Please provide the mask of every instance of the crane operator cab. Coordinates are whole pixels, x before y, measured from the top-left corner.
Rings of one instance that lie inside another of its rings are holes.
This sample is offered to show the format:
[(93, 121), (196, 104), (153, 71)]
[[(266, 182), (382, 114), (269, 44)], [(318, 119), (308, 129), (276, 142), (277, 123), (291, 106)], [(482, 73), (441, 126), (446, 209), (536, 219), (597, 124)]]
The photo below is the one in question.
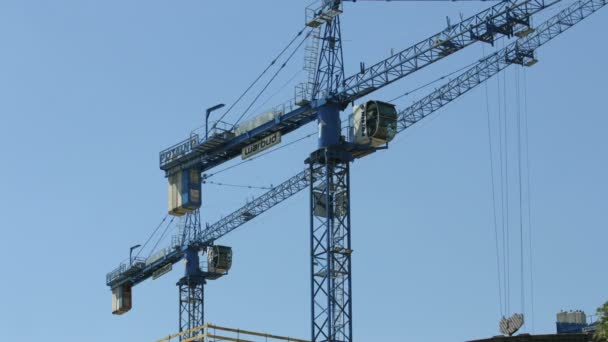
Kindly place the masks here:
[(396, 136), (397, 122), (397, 112), (394, 105), (389, 103), (378, 101), (369, 101), (365, 103), (354, 107), (353, 111), (354, 131), (354, 143), (358, 145), (366, 145), (372, 147), (378, 147), (384, 145), (392, 140)]
[(230, 269), (232, 265), (232, 247), (215, 245), (207, 247), (207, 261), (208, 271), (212, 274), (207, 276), (208, 279), (216, 279), (226, 274)]

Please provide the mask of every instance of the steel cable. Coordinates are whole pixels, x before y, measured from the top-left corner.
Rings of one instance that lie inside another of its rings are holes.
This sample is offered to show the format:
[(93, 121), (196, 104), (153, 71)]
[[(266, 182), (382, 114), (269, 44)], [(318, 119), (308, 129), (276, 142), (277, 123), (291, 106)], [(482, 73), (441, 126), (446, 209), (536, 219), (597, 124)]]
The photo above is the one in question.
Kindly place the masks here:
[(135, 254), (135, 258), (139, 257), (140, 254), (142, 250), (144, 250), (147, 245), (160, 228), (162, 225), (166, 220), (169, 215), (167, 214), (166, 214), (159, 224), (154, 230), (151, 235), (150, 235), (146, 241), (138, 251), (136, 255)]
[(225, 183), (210, 181), (204, 181), (205, 184), (209, 184), (213, 185), (240, 188), (256, 189), (265, 190), (270, 190), (274, 187), (270, 186), (256, 186), (252, 185), (234, 184)]
[(152, 249), (151, 249), (149, 254), (148, 257), (149, 258), (156, 249), (161, 241), (165, 238), (164, 237), (168, 230), (175, 218), (175, 216), (172, 216), (171, 220), (168, 223), (160, 237), (157, 241)]
[[(494, 153), (493, 150), (491, 122), (488, 82), (485, 82), (486, 111), (487, 117), (488, 136), (490, 157), (490, 162), (492, 197), (493, 220), (495, 237), (496, 259), (497, 267), (499, 300), (500, 316), (506, 316), (505, 312), (503, 308), (502, 281), (500, 263), (500, 253), (498, 233), (498, 226), (496, 202), (496, 189), (494, 175), (495, 175), (493, 157)], [(482, 45), (483, 53), (485, 59), (485, 45)]]
[(518, 67), (515, 72), (517, 116), (517, 146), (518, 168), (519, 203), (519, 214), (520, 236), (520, 277), (521, 313), (525, 315), (525, 282), (524, 251), (523, 206), (522, 163), (522, 139), (521, 118), (522, 114), (521, 107), (521, 98), (520, 75), (520, 70)]
[(303, 44), (310, 35), (314, 31), (310, 30), (305, 37), (292, 52), (281, 66), (275, 73), (258, 94), (253, 100), (250, 104), (232, 126), (233, 130), (243, 117), (251, 108), (266, 90), (284, 68), (291, 59)]
[[(271, 62), (266, 68), (249, 86), (237, 99), (219, 118), (218, 122), (222, 120), (240, 101), (253, 87), (264, 75), (277, 61), (291, 46), (302, 34), (306, 30), (306, 26), (305, 28), (299, 31), (296, 35), (289, 43)], [(218, 123), (216, 122), (213, 127), (214, 129)]]
[(525, 68), (523, 73), (524, 79), (523, 85), (524, 91), (523, 90), (524, 107), (524, 135), (525, 139), (524, 143), (525, 147), (526, 169), (526, 195), (527, 208), (528, 236), (529, 262), (530, 292), (531, 322), (532, 333), (535, 331), (535, 322), (534, 299), (534, 288), (533, 265), (533, 250), (531, 214), (530, 176), (529, 142), (528, 121), (527, 80), (527, 73)]
[(259, 158), (263, 157), (271, 153), (289, 146), (308, 138), (312, 136), (317, 134), (317, 132), (314, 132), (295, 140), (268, 151), (260, 154), (256, 156), (249, 159), (244, 160), (238, 163), (225, 168), (218, 171), (210, 174), (204, 175), (204, 178), (207, 179), (220, 173), (224, 172), (241, 165), (255, 160)]

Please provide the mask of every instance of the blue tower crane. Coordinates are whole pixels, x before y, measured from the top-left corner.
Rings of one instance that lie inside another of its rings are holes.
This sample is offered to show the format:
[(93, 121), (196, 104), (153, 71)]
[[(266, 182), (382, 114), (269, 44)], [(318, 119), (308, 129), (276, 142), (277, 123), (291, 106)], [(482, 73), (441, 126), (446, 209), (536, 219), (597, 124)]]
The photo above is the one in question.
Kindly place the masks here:
[[(317, 119), (319, 110), (326, 105), (330, 107), (336, 105), (340, 112), (350, 103), (407, 76), (479, 41), (493, 43), (498, 37), (509, 36), (528, 30), (530, 19), (533, 15), (557, 3), (562, 0), (508, 0), (500, 2), (493, 6), (457, 23), (426, 39), (348, 77), (343, 77), (342, 53), (334, 53), (333, 49), (341, 51), (341, 37), (339, 28), (326, 29), (320, 38), (324, 46), (319, 57), (319, 71), (315, 77), (315, 98), (313, 102), (311, 97), (297, 100), (297, 107), (249, 130), (225, 129), (215, 125), (210, 129), (208, 139), (203, 139), (196, 134), (192, 134), (186, 139), (160, 152), (159, 157), (160, 167), (168, 177), (192, 168), (204, 172), (242, 155), (243, 148), (274, 134), (286, 135)], [(327, 22), (339, 27), (339, 15), (342, 11), (342, 1), (325, 1), (322, 7), (312, 11), (315, 15), (307, 23), (311, 26), (323, 25)], [(329, 89), (323, 89), (333, 81), (327, 79), (328, 72), (332, 74), (336, 83), (336, 77), (342, 77), (338, 85), (332, 85), (335, 93), (331, 94)], [(324, 68), (322, 64), (335, 59), (339, 60), (338, 65)]]
[[(148, 278), (160, 276), (181, 259), (186, 259), (186, 273), (178, 283), (180, 291), (180, 332), (189, 331), (203, 324), (204, 285), (206, 280), (219, 278), (230, 269), (231, 253), (230, 248), (213, 245), (216, 240), (307, 187), (310, 192), (310, 221), (312, 328), (312, 341), (352, 341), (350, 182), (349, 166), (352, 161), (383, 148), (395, 135), (431, 114), (512, 64), (531, 66), (536, 62), (534, 52), (539, 47), (606, 5), (606, 0), (579, 0), (534, 29), (530, 25), (530, 16), (560, 0), (549, 3), (536, 0), (504, 1), (435, 35), (348, 78), (344, 74), (340, 26), (341, 0), (323, 2), (307, 21), (309, 27), (324, 27), (319, 62), (312, 90), (308, 98), (299, 100), (300, 107), (241, 134), (234, 130), (214, 131), (202, 141), (195, 135), (160, 153), (160, 164), (169, 179), (170, 210), (173, 215), (184, 216), (182, 231), (176, 242), (148, 259), (121, 265), (107, 275), (106, 282), (115, 295), (117, 313), (124, 313), (131, 307), (130, 296), (132, 287)], [(200, 208), (201, 173), (237, 156), (244, 147), (275, 134), (286, 134), (316, 119), (319, 129), (318, 148), (306, 160), (306, 169), (215, 223), (201, 229)], [(348, 138), (341, 136), (340, 112), (351, 102), (387, 85), (478, 41), (493, 43), (498, 35), (520, 37), (514, 42), (481, 60), (458, 76), (399, 113), (390, 104), (374, 101), (356, 107), (353, 134)], [(204, 272), (200, 267), (199, 252), (209, 252), (210, 268)], [(179, 338), (187, 339), (195, 336), (184, 334)]]

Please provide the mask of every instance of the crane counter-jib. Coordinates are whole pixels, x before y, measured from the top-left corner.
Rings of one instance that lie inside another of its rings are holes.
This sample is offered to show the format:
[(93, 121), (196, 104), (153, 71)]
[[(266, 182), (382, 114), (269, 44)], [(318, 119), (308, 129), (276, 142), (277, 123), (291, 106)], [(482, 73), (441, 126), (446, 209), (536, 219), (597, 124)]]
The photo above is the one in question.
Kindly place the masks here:
[(154, 259), (142, 262), (135, 262), (128, 264), (122, 264), (117, 268), (106, 275), (106, 282), (109, 287), (114, 288), (127, 284), (135, 285), (153, 276), (154, 273), (169, 265), (172, 265), (180, 261), (184, 257), (184, 252), (179, 246), (170, 251), (160, 250), (166, 252), (161, 256)]
[[(282, 115), (278, 115), (266, 122), (245, 132), (235, 130), (212, 134), (207, 140), (199, 141), (197, 136), (194, 140), (188, 139), (160, 153), (160, 168), (165, 171), (168, 176), (181, 170), (196, 167), (201, 173), (241, 155), (243, 148), (274, 133), (278, 132), (285, 135), (310, 122), (315, 119), (315, 112), (310, 105), (305, 105)], [(241, 134), (236, 136), (235, 131)]]
[(202, 140), (195, 134), (187, 139), (161, 152), (159, 158), (161, 169), (169, 176), (182, 170), (195, 169), (201, 173), (241, 155), (244, 148), (278, 132), (282, 135), (288, 134), (316, 119), (317, 109), (329, 102), (338, 103), (342, 110), (351, 102), (400, 79), (418, 70), (444, 58), (478, 41), (493, 43), (497, 35), (510, 36), (521, 30), (528, 29), (529, 17), (561, 0), (555, 0), (547, 3), (543, 0), (529, 0), (517, 1), (512, 0), (499, 3), (436, 34), (344, 80), (337, 93), (319, 100), (302, 102), (300, 107), (276, 116), (260, 125), (252, 125), (250, 129), (233, 129), (212, 131), (207, 139)]

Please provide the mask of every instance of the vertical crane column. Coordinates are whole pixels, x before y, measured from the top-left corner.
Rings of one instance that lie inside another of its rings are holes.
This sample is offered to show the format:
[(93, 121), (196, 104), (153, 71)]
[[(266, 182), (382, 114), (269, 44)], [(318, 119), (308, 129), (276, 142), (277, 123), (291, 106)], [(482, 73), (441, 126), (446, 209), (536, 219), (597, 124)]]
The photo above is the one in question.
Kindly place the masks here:
[[(204, 324), (204, 291), (205, 279), (201, 276), (196, 277), (184, 277), (178, 282), (179, 292), (179, 304), (180, 302), (179, 312), (180, 332), (189, 331)], [(180, 341), (183, 340), (194, 337), (197, 332), (191, 332), (180, 336)]]
[(324, 0), (322, 8), (315, 12), (316, 16), (308, 23), (311, 27), (324, 23), (321, 50), (311, 100), (317, 109), (317, 119), (319, 130), (319, 148), (306, 160), (310, 169), (310, 200), (311, 298), (312, 342), (352, 342), (351, 258), (350, 191), (349, 165), (353, 158), (344, 148), (341, 133), (340, 111), (343, 106), (339, 103), (327, 102), (340, 88), (344, 79), (343, 59), (340, 22), (341, 0)]
[(339, 149), (323, 148), (312, 154), (307, 161), (310, 168), (310, 189), (311, 269), (312, 341), (319, 342), (341, 342), (352, 341), (352, 316), (351, 253), (350, 189), (349, 164), (352, 158), (349, 154)]
[[(200, 266), (199, 252), (197, 248), (192, 247), (191, 243), (197, 240), (201, 233), (200, 214), (199, 209), (186, 214), (182, 231), (180, 245), (187, 246), (184, 253), (186, 266), (184, 276), (178, 281), (177, 285), (179, 288), (179, 332), (189, 331), (204, 324), (204, 292), (205, 278)], [(191, 332), (180, 336), (180, 341), (194, 337), (197, 332)]]

